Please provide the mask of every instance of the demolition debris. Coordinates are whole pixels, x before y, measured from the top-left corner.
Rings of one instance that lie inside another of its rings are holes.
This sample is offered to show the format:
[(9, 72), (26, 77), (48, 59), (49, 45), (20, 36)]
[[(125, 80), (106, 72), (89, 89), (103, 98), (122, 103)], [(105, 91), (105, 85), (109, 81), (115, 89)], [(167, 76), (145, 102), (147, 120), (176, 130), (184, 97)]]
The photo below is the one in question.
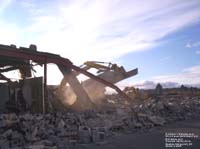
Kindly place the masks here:
[[(80, 148), (88, 144), (93, 143), (100, 145), (108, 143), (107, 138), (119, 133), (132, 133), (139, 131), (147, 130), (154, 127), (159, 126), (176, 121), (190, 119), (199, 117), (200, 113), (200, 97), (198, 96), (163, 95), (159, 98), (159, 102), (156, 98), (150, 97), (144, 102), (135, 104), (127, 107), (119, 102), (114, 104), (106, 101), (113, 96), (111, 94), (104, 102), (104, 108), (97, 110), (92, 110), (81, 112), (52, 113), (46, 114), (32, 114), (28, 113), (19, 115), (13, 114), (0, 114), (0, 133), (1, 131), (0, 140), (1, 148), (20, 148), (22, 147), (31, 149), (40, 148), (40, 149), (47, 148), (57, 148), (61, 149), (70, 148)], [(115, 99), (116, 97), (121, 98), (117, 95), (113, 95)]]
[[(144, 131), (176, 121), (197, 118), (199, 118), (200, 112), (200, 89), (196, 88), (189, 88), (182, 85), (180, 88), (164, 89), (160, 83), (156, 88), (151, 90), (142, 90), (131, 87), (126, 87), (123, 91), (113, 84), (122, 80), (136, 75), (138, 72), (137, 68), (129, 71), (127, 71), (122, 67), (115, 64), (102, 62), (91, 61), (85, 62), (82, 66), (78, 67), (72, 64), (70, 60), (63, 58), (58, 55), (42, 52), (38, 52), (36, 46), (32, 45), (28, 48), (18, 48), (14, 45), (8, 46), (0, 45), (0, 80), (5, 81), (0, 83), (0, 93), (1, 97), (0, 106), (0, 149), (19, 149), (23, 148), (28, 149), (55, 149), (86, 148), (88, 144), (94, 143), (98, 145), (103, 145), (108, 143), (108, 138), (121, 133), (133, 133), (139, 131)], [(64, 77), (59, 86), (47, 86), (47, 63), (53, 63), (57, 65)], [(22, 77), (15, 81), (5, 75), (6, 72), (14, 71), (19, 70)], [(32, 75), (35, 66), (43, 66), (44, 70), (44, 76), (36, 77)], [(110, 87), (117, 91), (117, 94), (108, 95), (104, 95), (105, 87)], [(77, 78), (79, 74), (83, 74), (90, 78), (80, 83)], [(97, 71), (96, 75), (87, 71), (91, 68), (95, 68)]]
[[(6, 81), (6, 83), (0, 83), (1, 87), (0, 92), (4, 95), (3, 97), (2, 106), (0, 111), (5, 111), (9, 109), (15, 111), (27, 111), (28, 109), (34, 112), (46, 112), (51, 111), (51, 102), (48, 97), (47, 76), (47, 67), (50, 62), (56, 65), (64, 76), (60, 84), (57, 89), (57, 95), (62, 95), (61, 100), (62, 104), (69, 103), (70, 101), (77, 104), (79, 110), (91, 109), (93, 105), (99, 101), (99, 99), (104, 97), (105, 87), (110, 87), (115, 90), (126, 100), (130, 100), (130, 98), (116, 86), (114, 84), (122, 80), (133, 76), (137, 74), (138, 70), (137, 68), (129, 71), (125, 71), (125, 69), (115, 64), (108, 63), (102, 62), (90, 61), (86, 62), (80, 67), (73, 65), (71, 61), (58, 55), (53, 54), (44, 52), (38, 52), (36, 46), (31, 44), (29, 48), (22, 47), (18, 48), (14, 45), (9, 46), (5, 45), (0, 45), (0, 80)], [(21, 78), (14, 82), (13, 80), (5, 75), (6, 72), (15, 71), (17, 70), (20, 72)], [(43, 77), (35, 77), (31, 74), (35, 71), (35, 66), (43, 66), (43, 70), (44, 74)], [(90, 78), (80, 83), (77, 77), (80, 73)], [(93, 68), (97, 70), (97, 75), (94, 75), (86, 70)], [(9, 107), (5, 109), (6, 105)]]

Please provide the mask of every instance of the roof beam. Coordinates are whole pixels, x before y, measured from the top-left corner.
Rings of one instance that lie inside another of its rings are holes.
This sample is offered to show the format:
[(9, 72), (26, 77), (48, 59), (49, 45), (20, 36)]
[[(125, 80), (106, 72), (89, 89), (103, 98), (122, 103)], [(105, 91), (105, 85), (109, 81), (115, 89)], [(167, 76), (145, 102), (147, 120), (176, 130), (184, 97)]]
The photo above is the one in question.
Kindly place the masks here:
[(11, 80), (7, 78), (7, 77), (0, 73), (0, 78), (1, 80), (5, 80), (9, 82), (11, 82)]
[(18, 67), (14, 66), (11, 67), (3, 69), (0, 69), (0, 73), (6, 72), (14, 70), (19, 69)]

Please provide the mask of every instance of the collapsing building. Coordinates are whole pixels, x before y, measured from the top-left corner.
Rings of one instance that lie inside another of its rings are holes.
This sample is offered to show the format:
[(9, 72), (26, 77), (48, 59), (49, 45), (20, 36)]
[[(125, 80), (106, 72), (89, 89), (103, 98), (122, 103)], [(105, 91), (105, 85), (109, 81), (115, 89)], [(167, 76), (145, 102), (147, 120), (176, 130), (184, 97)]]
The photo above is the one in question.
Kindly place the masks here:
[[(65, 89), (67, 93), (64, 98), (71, 98), (75, 103), (79, 102), (80, 109), (90, 109), (97, 101), (97, 99), (101, 98), (104, 94), (104, 90), (106, 86), (112, 88), (118, 92), (124, 99), (129, 100), (129, 97), (116, 86), (114, 84), (124, 79), (128, 78), (137, 74), (138, 70), (136, 69), (126, 72), (123, 67), (120, 67), (115, 64), (108, 63), (108, 66), (106, 66), (101, 62), (89, 61), (85, 63), (83, 67), (78, 67), (74, 65), (70, 60), (59, 56), (54, 54), (43, 52), (38, 52), (36, 46), (31, 44), (29, 48), (22, 47), (18, 48), (14, 45), (9, 46), (5, 45), (0, 45), (0, 81), (1, 79), (0, 88), (1, 101), (0, 104), (0, 112), (5, 113), (10, 111), (19, 112), (27, 111), (36, 112), (41, 112), (45, 113), (49, 109), (50, 101), (48, 97), (47, 84), (47, 64), (52, 63), (57, 65), (59, 69), (62, 73), (64, 77), (58, 89), (58, 93), (62, 93)], [(18, 81), (13, 81), (12, 78), (8, 77), (5, 73), (15, 70), (19, 70), (21, 76)], [(43, 66), (43, 70), (44, 74), (42, 77), (34, 77), (31, 72), (34, 71), (34, 66)], [(90, 78), (80, 83), (77, 77), (80, 73)], [(98, 70), (98, 74), (97, 76), (87, 71), (89, 68), (94, 68)], [(67, 88), (65, 84), (69, 84)]]

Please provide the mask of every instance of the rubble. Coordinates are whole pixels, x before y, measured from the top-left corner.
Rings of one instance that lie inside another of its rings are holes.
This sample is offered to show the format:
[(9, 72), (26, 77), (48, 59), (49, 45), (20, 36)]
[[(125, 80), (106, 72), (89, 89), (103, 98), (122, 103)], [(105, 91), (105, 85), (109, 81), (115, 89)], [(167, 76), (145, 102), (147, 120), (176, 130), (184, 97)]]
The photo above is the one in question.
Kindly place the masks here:
[[(81, 113), (75, 112), (36, 114), (26, 113), (17, 115), (13, 113), (0, 115), (0, 148), (13, 148), (41, 149), (46, 148), (51, 149), (77, 148), (81, 145), (86, 145), (92, 143), (99, 145), (107, 144), (107, 138), (118, 133), (124, 133), (128, 132), (131, 133), (163, 125), (171, 122), (199, 117), (200, 113), (200, 98), (199, 96), (161, 95), (158, 101), (156, 97), (150, 97), (143, 102), (126, 105), (124, 104), (118, 99), (119, 102), (112, 103), (104, 101), (103, 109), (89, 110)], [(115, 98), (121, 98), (114, 95)]]
[[(47, 149), (86, 148), (86, 144), (94, 143), (98, 145), (103, 145), (107, 143), (107, 138), (113, 135), (121, 133), (133, 133), (136, 131), (148, 130), (157, 126), (161, 126), (171, 122), (199, 117), (200, 113), (200, 89), (191, 87), (189, 88), (182, 85), (179, 89), (164, 89), (159, 83), (154, 90), (140, 90), (133, 87), (126, 87), (123, 92), (114, 84), (122, 80), (133, 76), (138, 73), (138, 68), (127, 71), (121, 66), (115, 64), (95, 61), (88, 61), (81, 67), (73, 65), (71, 61), (58, 55), (36, 51), (36, 46), (32, 45), (28, 48), (12, 46), (0, 45), (1, 68), (0, 79), (5, 81), (5, 83), (0, 83), (0, 92), (1, 96), (0, 112), (5, 114), (0, 114), (0, 149), (15, 149), (19, 148), (34, 149)], [(57, 65), (63, 76), (60, 86), (48, 86), (46, 81), (47, 79), (47, 63), (53, 63)], [(13, 82), (11, 78), (6, 77), (3, 73), (8, 71), (19, 70), (21, 77), (18, 81)], [(31, 73), (36, 65), (43, 65), (44, 73), (44, 77), (33, 77)], [(115, 90), (119, 94), (107, 95), (104, 94), (106, 86)], [(80, 73), (90, 78), (81, 82), (77, 79)], [(97, 69), (96, 75), (88, 72), (88, 70), (91, 68)]]

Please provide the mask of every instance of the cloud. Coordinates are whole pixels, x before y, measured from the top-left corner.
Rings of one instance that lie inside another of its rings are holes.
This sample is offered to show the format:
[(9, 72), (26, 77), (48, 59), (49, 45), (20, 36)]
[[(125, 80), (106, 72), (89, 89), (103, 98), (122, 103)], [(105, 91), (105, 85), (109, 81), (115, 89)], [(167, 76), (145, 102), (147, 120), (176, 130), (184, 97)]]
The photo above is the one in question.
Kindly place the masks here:
[[(199, 0), (167, 0), (169, 1), (151, 0), (148, 1), (144, 0), (139, 1), (121, 0), (111, 1), (103, 0), (99, 1), (77, 0), (72, 0), (64, 1), (60, 0), (56, 1), (41, 1), (31, 0), (29, 1), (23, 0), (15, 4), (27, 17), (20, 16), (19, 22), (8, 22), (5, 20), (1, 19), (0, 28), (0, 41), (4, 44), (9, 44), (14, 43), (20, 46), (27, 46), (32, 43), (37, 45), (39, 51), (46, 51), (58, 54), (69, 59), (76, 64), (81, 64), (87, 60), (113, 61), (115, 59), (129, 53), (148, 50), (162, 43), (162, 39), (168, 35), (178, 31), (185, 27), (193, 24), (199, 21), (200, 17), (200, 11)], [(4, 12), (9, 4), (13, 2), (12, 0), (0, 0), (0, 14), (6, 15)], [(166, 78), (173, 79), (176, 75), (172, 76), (160, 76)], [(188, 74), (184, 72), (178, 80)], [(21, 21), (23, 20), (24, 24), (25, 25), (21, 26)]]
[[(163, 83), (151, 81), (144, 81), (142, 82), (137, 84), (131, 85), (135, 87), (135, 88), (144, 89), (155, 89), (157, 84), (160, 83), (162, 86), (164, 88), (177, 88), (181, 86), (182, 84), (175, 82), (161, 82)], [(195, 87), (200, 88), (200, 83), (196, 83), (194, 84), (184, 84), (184, 86), (191, 87)], [(129, 86), (131, 86), (130, 84)]]
[(190, 87), (200, 87), (200, 65), (196, 65), (188, 68), (183, 69), (183, 71), (179, 73), (170, 75), (166, 75), (156, 76), (152, 77), (147, 80), (136, 81), (134, 80), (126, 80), (119, 83), (118, 84), (119, 87), (123, 88), (127, 86), (133, 86), (137, 88), (148, 89), (154, 89), (159, 82), (164, 88), (174, 88), (178, 87), (183, 84), (184, 85)]
[(189, 85), (196, 84), (200, 84), (200, 66), (198, 65), (196, 66), (195, 66), (188, 68), (184, 69), (181, 73), (177, 74), (169, 75), (158, 76), (151, 78), (156, 82), (176, 82), (180, 84), (191, 84)]
[(19, 43), (19, 38), (20, 30), (17, 26), (5, 23), (6, 22), (0, 22), (0, 43), (2, 44), (6, 44), (10, 45), (11, 44), (15, 44)]
[(156, 83), (152, 81), (146, 81), (133, 85), (137, 88), (146, 89), (154, 89), (156, 87)]
[(3, 16), (7, 14), (6, 13), (7, 8), (8, 8), (12, 5), (15, 0), (0, 0), (0, 44), (6, 44), (10, 45), (11, 44), (15, 44), (19, 43), (20, 39), (19, 37), (20, 35), (20, 28), (16, 25), (18, 24), (13, 23), (13, 24), (7, 22), (4, 18), (7, 18)]
[(0, 0), (0, 14), (4, 12), (4, 10), (14, 1), (12, 0)]
[(144, 81), (140, 83), (133, 85), (137, 88), (144, 89), (155, 89), (156, 85), (159, 83), (161, 84), (163, 88), (175, 88), (180, 86), (180, 84), (176, 82), (164, 82), (160, 83), (161, 82), (148, 81)]
[(29, 10), (29, 18), (30, 24), (24, 28), (23, 34), (29, 34), (29, 38), (25, 38), (24, 42), (37, 44), (40, 50), (56, 53), (60, 53), (62, 56), (70, 58), (73, 62), (78, 63), (88, 60), (101, 60), (110, 61), (123, 55), (132, 52), (147, 50), (162, 43), (158, 41), (166, 36), (198, 21), (200, 17), (200, 9), (197, 7), (198, 1), (181, 1), (177, 0), (171, 1), (166, 1), (162, 2), (157, 0), (143, 1), (119, 1), (121, 0), (113, 1), (90, 1), (85, 0), (81, 1), (66, 1), (50, 2), (45, 7), (41, 7), (32, 1), (30, 3), (26, 2), (22, 3), (23, 8)]
[(191, 42), (191, 41), (187, 43), (185, 47), (190, 48), (196, 47), (200, 47), (200, 41), (195, 42)]
[(197, 50), (196, 53), (197, 54), (199, 55), (200, 54), (200, 50)]

